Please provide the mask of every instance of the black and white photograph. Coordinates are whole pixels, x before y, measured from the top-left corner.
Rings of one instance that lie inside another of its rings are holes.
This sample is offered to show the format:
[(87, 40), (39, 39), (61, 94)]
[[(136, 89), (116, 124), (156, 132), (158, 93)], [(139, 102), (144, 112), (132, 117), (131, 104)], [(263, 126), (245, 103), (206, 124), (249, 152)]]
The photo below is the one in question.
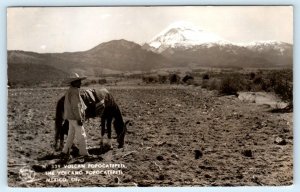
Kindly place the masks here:
[(7, 7), (7, 181), (9, 187), (139, 187), (274, 186), (293, 186), (293, 46), (293, 6), (284, 5), (252, 6), (124, 6), (82, 7)]

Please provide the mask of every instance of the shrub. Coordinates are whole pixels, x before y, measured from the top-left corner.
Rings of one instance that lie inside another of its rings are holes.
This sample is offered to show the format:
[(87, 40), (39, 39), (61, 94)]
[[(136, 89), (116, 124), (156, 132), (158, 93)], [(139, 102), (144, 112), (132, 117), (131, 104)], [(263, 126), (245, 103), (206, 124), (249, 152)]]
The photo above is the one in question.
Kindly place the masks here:
[(176, 84), (174, 83), (178, 84), (180, 82), (180, 78), (179, 75), (175, 74), (171, 74), (169, 77), (169, 80), (171, 84)]
[(249, 89), (246, 90), (257, 91), (264, 91), (269, 92), (270, 90), (270, 83), (269, 79), (265, 76), (264, 77), (260, 75), (258, 76), (257, 76), (253, 79), (252, 84), (250, 80), (248, 87), (249, 85)]
[(220, 86), (220, 81), (218, 81), (218, 80), (214, 78), (209, 81), (208, 89), (211, 90), (219, 90), (221, 85)]
[(228, 74), (221, 80), (220, 85), (219, 92), (220, 94), (229, 95), (237, 95), (237, 92), (242, 90), (246, 90), (247, 86), (247, 82), (244, 81), (244, 78), (241, 77), (241, 74), (237, 74), (231, 73), (233, 74)]
[(160, 84), (165, 83), (167, 82), (167, 76), (163, 75), (159, 75), (159, 81), (158, 79), (159, 83), (162, 83)]
[(268, 76), (269, 82), (268, 86), (276, 93), (282, 100), (289, 103), (289, 105), (293, 105), (293, 78), (292, 70), (282, 70), (280, 71), (275, 71), (271, 72)]
[(96, 80), (91, 80), (90, 83), (92, 84), (96, 84), (97, 83)]
[(221, 94), (230, 95), (237, 95), (238, 87), (236, 82), (237, 81), (232, 78), (228, 77), (224, 78), (221, 82), (221, 85), (219, 91)]
[(263, 80), (261, 76), (257, 76), (259, 77), (255, 77), (253, 81), (253, 83), (259, 85), (257, 84), (262, 84), (263, 82)]
[(194, 84), (194, 79), (188, 79), (185, 83), (188, 85), (194, 85), (195, 83)]
[(194, 77), (191, 75), (187, 75), (183, 77), (182, 80), (184, 83), (188, 83), (189, 80), (190, 82), (194, 80)]
[(255, 77), (256, 76), (254, 72), (251, 72), (250, 75), (250, 80), (253, 80)]
[(201, 86), (202, 88), (207, 89), (209, 84), (208, 80), (203, 80)]
[(84, 81), (86, 82), (82, 83), (82, 86), (89, 86), (90, 84), (90, 82), (88, 81)]
[(151, 83), (157, 83), (159, 79), (158, 76), (154, 75), (149, 75), (147, 76), (143, 76), (142, 78), (143, 82), (148, 83), (146, 84)]
[(278, 79), (274, 87), (274, 92), (284, 101), (289, 103), (289, 105), (292, 105), (293, 101), (293, 83), (288, 81), (289, 80), (283, 79)]
[(208, 74), (204, 74), (202, 78), (204, 80), (208, 80), (210, 78)]
[(105, 79), (100, 79), (98, 80), (98, 84), (106, 84), (107, 82), (108, 81), (104, 78)]
[(198, 82), (195, 82), (194, 80), (193, 85), (195, 86), (199, 86), (202, 85)]

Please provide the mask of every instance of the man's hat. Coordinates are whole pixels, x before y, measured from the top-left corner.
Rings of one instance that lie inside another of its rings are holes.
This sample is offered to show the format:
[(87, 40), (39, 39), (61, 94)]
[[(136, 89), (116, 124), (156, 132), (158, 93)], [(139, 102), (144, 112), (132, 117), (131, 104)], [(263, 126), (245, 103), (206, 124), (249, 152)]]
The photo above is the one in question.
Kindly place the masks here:
[(87, 78), (86, 76), (80, 76), (76, 73), (72, 73), (68, 78), (68, 79), (65, 80), (65, 83), (69, 84), (74, 81), (81, 80), (83, 80)]

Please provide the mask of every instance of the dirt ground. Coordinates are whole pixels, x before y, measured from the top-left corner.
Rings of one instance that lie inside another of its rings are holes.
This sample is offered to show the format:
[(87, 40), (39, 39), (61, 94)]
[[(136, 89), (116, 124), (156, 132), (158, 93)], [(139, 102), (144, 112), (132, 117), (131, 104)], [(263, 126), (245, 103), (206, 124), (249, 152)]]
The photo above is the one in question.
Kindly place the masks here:
[[(251, 103), (243, 102), (234, 96), (219, 96), (214, 92), (199, 88), (188, 86), (153, 86), (119, 87), (106, 87), (114, 96), (122, 111), (124, 119), (133, 121), (128, 128), (124, 149), (117, 149), (117, 142), (113, 141), (114, 149), (106, 152), (89, 161), (70, 161), (71, 167), (52, 167), (53, 174), (33, 169), (34, 165), (52, 165), (56, 161), (52, 146), (54, 137), (54, 122), (56, 101), (64, 94), (65, 89), (9, 89), (8, 94), (8, 129), (7, 133), (8, 149), (8, 186), (31, 187), (86, 186), (90, 187), (97, 186), (228, 186), (289, 185), (293, 184), (293, 138), (292, 113), (270, 113), (268, 106)], [(88, 145), (91, 149), (99, 147), (99, 119), (91, 119), (85, 123), (88, 141)], [(92, 165), (112, 165), (121, 163), (121, 167), (114, 167), (115, 173), (101, 172), (94, 172), (88, 175), (86, 171), (95, 171), (108, 170), (108, 168), (91, 168)], [(22, 170), (31, 174), (25, 180)], [(59, 175), (59, 171), (70, 171), (65, 175)], [(42, 158), (53, 155), (53, 158)]]

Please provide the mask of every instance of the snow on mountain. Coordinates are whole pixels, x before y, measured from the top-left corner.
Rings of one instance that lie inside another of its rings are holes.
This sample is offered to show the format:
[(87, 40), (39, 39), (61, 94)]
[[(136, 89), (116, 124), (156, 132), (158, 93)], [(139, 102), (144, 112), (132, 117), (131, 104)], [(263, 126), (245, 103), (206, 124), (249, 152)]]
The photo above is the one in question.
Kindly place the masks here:
[(280, 46), (289, 44), (284, 42), (272, 40), (266, 40), (264, 41), (258, 41), (252, 42), (245, 44), (245, 45), (249, 47), (253, 47), (268, 46)]
[(265, 51), (269, 51), (271, 50), (279, 52), (280, 54), (284, 54), (284, 52), (290, 49), (291, 49), (291, 45), (287, 43), (279, 41), (269, 40), (267, 41), (260, 41), (252, 42), (245, 44), (242, 45), (245, 47), (246, 47), (251, 50), (261, 52)]
[(159, 52), (161, 52), (166, 49), (169, 48), (183, 47), (188, 48), (192, 47), (196, 45), (204, 45), (204, 44), (209, 47), (215, 44), (223, 45), (230, 44), (230, 42), (224, 39), (213, 33), (207, 32), (192, 24), (187, 22), (176, 22), (167, 27), (166, 29), (161, 32), (156, 36), (148, 43), (150, 47), (154, 48), (155, 49)]

